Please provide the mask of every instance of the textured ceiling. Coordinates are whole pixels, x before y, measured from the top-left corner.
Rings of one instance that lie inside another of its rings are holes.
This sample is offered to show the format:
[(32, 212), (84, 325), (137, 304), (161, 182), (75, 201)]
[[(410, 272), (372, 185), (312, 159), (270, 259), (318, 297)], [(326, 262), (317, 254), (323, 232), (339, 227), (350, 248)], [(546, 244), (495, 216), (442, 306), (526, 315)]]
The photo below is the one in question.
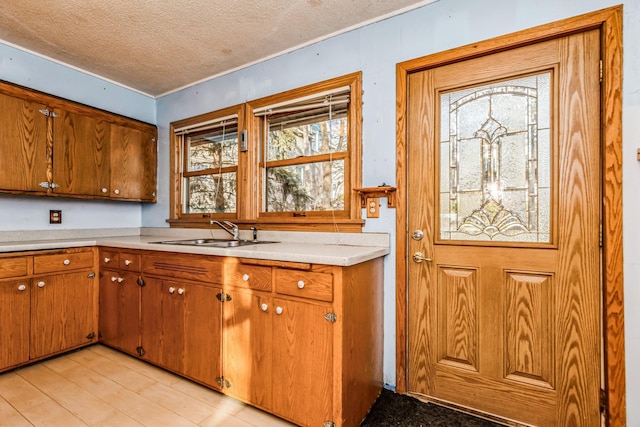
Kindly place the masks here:
[(10, 44), (113, 81), (152, 96), (157, 96), (219, 74), (224, 73), (343, 31), (353, 28), (429, 3), (434, 0), (156, 0), (49, 0), (0, 0), (0, 39)]

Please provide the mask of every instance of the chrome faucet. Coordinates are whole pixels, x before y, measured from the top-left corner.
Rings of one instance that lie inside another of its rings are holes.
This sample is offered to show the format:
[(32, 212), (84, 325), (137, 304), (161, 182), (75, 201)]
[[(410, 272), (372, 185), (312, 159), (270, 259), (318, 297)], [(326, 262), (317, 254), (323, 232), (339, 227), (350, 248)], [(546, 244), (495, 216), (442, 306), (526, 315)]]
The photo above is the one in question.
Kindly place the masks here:
[(218, 222), (220, 221), (215, 220), (211, 220), (210, 223), (212, 225), (214, 224), (219, 226), (221, 228), (228, 233), (233, 236), (233, 240), (239, 240), (239, 229), (237, 225), (228, 221), (223, 221), (223, 223)]

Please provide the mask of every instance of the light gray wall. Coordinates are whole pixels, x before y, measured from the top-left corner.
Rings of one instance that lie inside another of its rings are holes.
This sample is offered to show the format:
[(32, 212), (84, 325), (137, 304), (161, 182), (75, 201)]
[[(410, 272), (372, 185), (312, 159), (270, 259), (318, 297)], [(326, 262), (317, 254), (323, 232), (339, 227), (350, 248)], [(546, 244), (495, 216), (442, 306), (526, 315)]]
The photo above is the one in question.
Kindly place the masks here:
[[(156, 100), (152, 98), (56, 63), (0, 43), (0, 80), (6, 81), (147, 122), (155, 123)], [(142, 219), (140, 203), (77, 200), (45, 197), (0, 195), (0, 231), (23, 230), (101, 228), (117, 228), (140, 227)], [(63, 213), (63, 223), (59, 225), (49, 225), (49, 209), (61, 209)], [(0, 167), (4, 167), (4, 159), (0, 158)]]

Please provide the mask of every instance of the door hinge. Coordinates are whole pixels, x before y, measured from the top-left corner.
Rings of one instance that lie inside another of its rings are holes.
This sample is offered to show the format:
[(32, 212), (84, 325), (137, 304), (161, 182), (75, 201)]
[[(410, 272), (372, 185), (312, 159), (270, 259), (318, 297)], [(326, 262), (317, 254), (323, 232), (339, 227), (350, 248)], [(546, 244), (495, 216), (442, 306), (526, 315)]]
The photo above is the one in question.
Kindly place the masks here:
[(222, 388), (230, 388), (231, 386), (231, 384), (226, 378), (222, 377), (216, 377), (215, 382)]
[(219, 292), (221, 293), (216, 294), (216, 297), (219, 301), (224, 302), (230, 301), (232, 300), (232, 296), (229, 294), (223, 292)]
[(87, 339), (91, 339), (95, 338), (95, 332), (90, 332), (86, 337)]
[(92, 272), (88, 274), (87, 277), (91, 279), (95, 278), (96, 276), (95, 272)]
[(606, 414), (607, 410), (607, 397), (606, 393), (604, 389), (600, 389), (600, 410), (601, 414)]
[(54, 112), (47, 109), (40, 109), (39, 112), (48, 117), (56, 118), (59, 117), (59, 114)]
[(51, 188), (51, 184), (48, 182), (40, 182), (39, 185), (40, 186), (44, 188)]
[(334, 313), (328, 313), (324, 315), (324, 318), (328, 321), (332, 323), (335, 323), (337, 320), (337, 315)]
[(599, 62), (599, 80), (601, 84), (603, 81), (603, 62), (601, 59)]
[(142, 346), (138, 346), (136, 349), (137, 354), (142, 357), (142, 355), (143, 357), (146, 353), (143, 347)]
[(137, 280), (137, 284), (142, 287), (146, 285), (146, 284), (143, 278), (139, 277)]
[(335, 423), (331, 421), (327, 421), (323, 422), (323, 427), (335, 427)]

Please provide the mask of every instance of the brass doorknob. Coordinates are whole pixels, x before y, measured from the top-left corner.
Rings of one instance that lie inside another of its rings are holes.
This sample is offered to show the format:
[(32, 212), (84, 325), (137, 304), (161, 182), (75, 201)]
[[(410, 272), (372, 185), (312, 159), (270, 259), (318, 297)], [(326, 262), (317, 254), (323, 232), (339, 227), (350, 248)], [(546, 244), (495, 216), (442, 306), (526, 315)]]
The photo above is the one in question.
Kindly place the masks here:
[(434, 261), (430, 258), (425, 257), (425, 255), (421, 252), (415, 252), (412, 256), (414, 262), (418, 263), (427, 262), (431, 262)]

